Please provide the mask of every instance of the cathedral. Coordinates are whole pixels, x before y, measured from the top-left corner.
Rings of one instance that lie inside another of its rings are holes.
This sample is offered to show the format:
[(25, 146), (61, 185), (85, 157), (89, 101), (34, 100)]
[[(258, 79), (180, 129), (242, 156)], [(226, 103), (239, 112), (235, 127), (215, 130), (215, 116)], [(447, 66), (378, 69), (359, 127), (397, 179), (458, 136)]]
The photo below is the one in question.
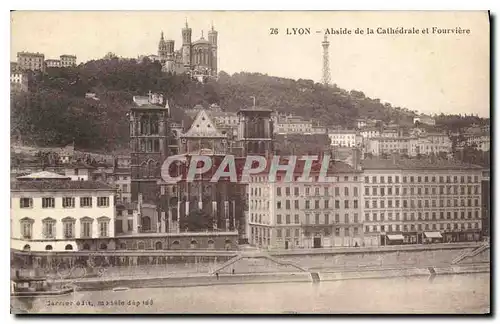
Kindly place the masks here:
[(201, 34), (201, 38), (193, 42), (192, 39), (192, 31), (187, 22), (185, 26), (182, 30), (182, 45), (180, 49), (175, 50), (174, 40), (169, 39), (165, 40), (162, 31), (158, 49), (158, 58), (162, 65), (163, 72), (180, 73), (189, 73), (195, 76), (206, 76), (217, 77), (217, 32), (212, 25), (208, 33), (208, 40), (204, 38), (203, 30)]

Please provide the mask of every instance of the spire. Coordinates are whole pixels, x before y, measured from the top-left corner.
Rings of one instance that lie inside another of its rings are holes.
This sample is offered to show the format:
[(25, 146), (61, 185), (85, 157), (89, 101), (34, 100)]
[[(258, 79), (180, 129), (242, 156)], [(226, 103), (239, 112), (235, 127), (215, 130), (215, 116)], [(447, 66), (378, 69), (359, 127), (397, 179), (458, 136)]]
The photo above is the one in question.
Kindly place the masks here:
[(204, 37), (204, 33), (202, 29), (201, 31), (201, 39), (205, 38)]
[(164, 40), (164, 34), (162, 30), (161, 33), (161, 40)]
[(211, 22), (211, 30), (214, 31), (213, 19)]
[(187, 17), (185, 17), (185, 28), (188, 28), (188, 24)]

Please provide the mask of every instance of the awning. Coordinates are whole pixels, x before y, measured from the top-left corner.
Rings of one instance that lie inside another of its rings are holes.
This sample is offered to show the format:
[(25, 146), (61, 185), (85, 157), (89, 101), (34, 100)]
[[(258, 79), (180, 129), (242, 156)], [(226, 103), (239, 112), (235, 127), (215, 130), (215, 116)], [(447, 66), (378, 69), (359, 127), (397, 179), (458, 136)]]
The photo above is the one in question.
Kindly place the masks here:
[(394, 234), (390, 235), (387, 235), (387, 238), (390, 240), (404, 240), (404, 239), (403, 235), (399, 234)]
[(440, 232), (424, 232), (424, 233), (427, 239), (428, 238), (442, 238), (442, 236)]

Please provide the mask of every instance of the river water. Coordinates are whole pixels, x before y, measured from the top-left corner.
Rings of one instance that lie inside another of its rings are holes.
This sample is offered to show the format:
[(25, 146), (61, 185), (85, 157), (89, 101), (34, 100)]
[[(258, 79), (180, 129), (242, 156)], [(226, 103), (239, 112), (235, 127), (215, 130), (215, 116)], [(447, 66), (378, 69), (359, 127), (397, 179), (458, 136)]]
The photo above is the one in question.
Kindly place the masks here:
[(431, 279), (422, 277), (352, 280), (312, 283), (294, 283), (252, 284), (174, 288), (159, 288), (133, 289), (126, 291), (99, 291), (79, 292), (66, 296), (29, 299), (11, 299), (11, 306), (37, 313), (202, 313), (332, 313), (447, 313), (487, 313), (490, 309), (490, 273), (463, 275), (437, 276)]

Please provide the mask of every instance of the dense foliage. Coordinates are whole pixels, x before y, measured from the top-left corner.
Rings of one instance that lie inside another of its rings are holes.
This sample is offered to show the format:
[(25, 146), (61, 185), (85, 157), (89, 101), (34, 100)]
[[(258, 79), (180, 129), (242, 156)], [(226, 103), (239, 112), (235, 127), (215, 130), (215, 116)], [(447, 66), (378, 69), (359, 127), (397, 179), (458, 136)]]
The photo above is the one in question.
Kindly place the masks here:
[[(335, 87), (327, 87), (309, 80), (294, 80), (269, 76), (257, 73), (237, 73), (231, 76), (224, 72), (220, 72), (218, 80), (210, 80), (204, 83), (195, 82), (186, 75), (174, 75), (162, 73), (160, 64), (146, 59), (141, 62), (131, 59), (120, 59), (111, 54), (100, 60), (94, 60), (69, 68), (48, 68), (45, 73), (30, 75), (29, 92), (12, 92), (11, 97), (11, 134), (27, 143), (40, 146), (62, 146), (74, 141), (76, 147), (83, 150), (108, 151), (127, 146), (129, 128), (127, 114), (134, 95), (146, 95), (149, 91), (163, 93), (173, 108), (173, 117), (177, 122), (186, 118), (182, 109), (199, 104), (207, 106), (215, 102), (228, 111), (234, 111), (253, 104), (251, 96), (255, 96), (257, 105), (314, 119), (325, 125), (338, 124), (353, 128), (357, 117), (367, 117), (410, 125), (415, 112), (366, 97), (362, 92), (353, 90), (349, 92)], [(444, 126), (456, 125), (455, 120), (440, 115), (439, 119)], [(97, 100), (85, 97), (86, 93), (95, 93)], [(463, 123), (471, 124), (467, 118)]]

